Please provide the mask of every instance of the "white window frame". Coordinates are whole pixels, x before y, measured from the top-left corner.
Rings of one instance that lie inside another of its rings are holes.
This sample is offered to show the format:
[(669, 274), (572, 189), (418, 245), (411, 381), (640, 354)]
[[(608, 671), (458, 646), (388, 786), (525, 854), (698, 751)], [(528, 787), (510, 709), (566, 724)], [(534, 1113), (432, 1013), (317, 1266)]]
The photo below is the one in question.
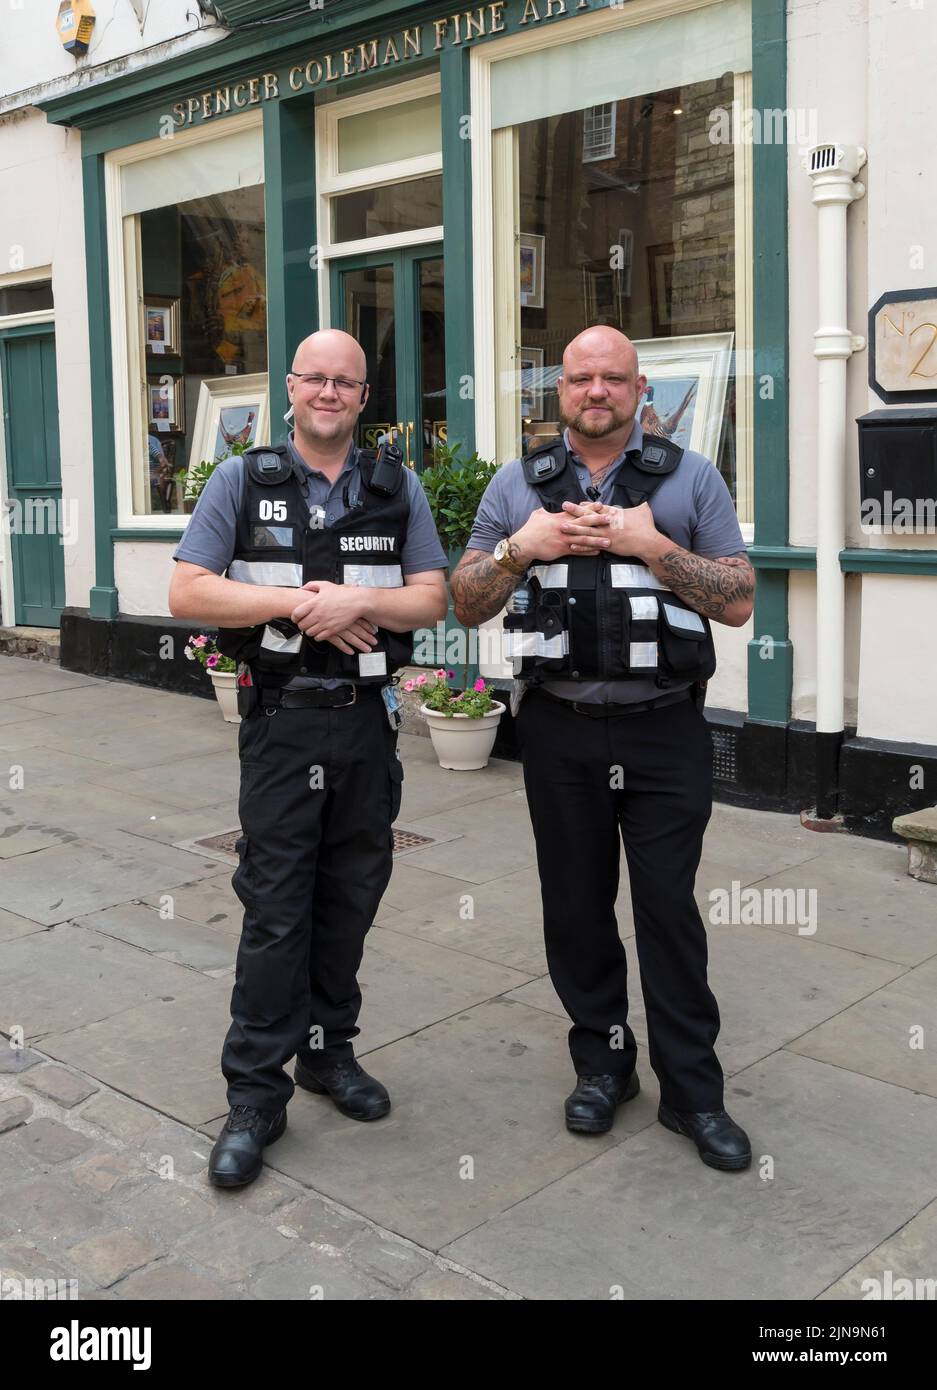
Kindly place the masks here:
[[(615, 153), (617, 114), (617, 106), (615, 102), (606, 102), (584, 109), (582, 163), (593, 162), (613, 158)], [(598, 111), (600, 107), (609, 109), (611, 117), (610, 126), (608, 137), (603, 148), (597, 151), (594, 146), (591, 152), (586, 153), (586, 113)]]
[[(216, 126), (209, 124), (187, 131), (176, 131), (170, 139), (157, 138), (110, 152), (105, 158), (105, 195), (113, 384), (114, 442), (118, 528), (143, 532), (177, 530), (181, 536), (189, 519), (187, 515), (137, 513), (133, 509), (133, 473), (134, 441), (146, 437), (146, 377), (141, 326), (138, 322), (132, 332), (131, 287), (137, 285), (140, 260), (139, 216), (125, 227), (121, 195), (121, 170), (129, 164), (174, 153), (182, 146), (209, 144), (252, 126), (262, 128), (263, 114), (259, 111), (227, 117)], [(131, 228), (136, 228), (136, 236), (130, 237)]]
[(331, 234), (331, 197), (336, 194), (415, 180), (429, 175), (442, 173), (442, 151), (379, 164), (344, 173), (338, 171), (338, 122), (345, 117), (441, 93), (440, 73), (429, 75), (323, 104), (316, 112), (317, 225), (318, 277), (320, 322), (323, 327), (331, 327), (330, 276), (331, 261), (355, 255), (420, 245), (443, 240), (443, 225), (349, 241), (333, 242)]
[[(512, 234), (516, 220), (516, 135), (513, 126), (491, 131), (491, 69), (497, 61), (532, 52), (532, 35), (525, 30), (472, 47), (470, 60), (474, 299), (475, 404), (476, 447), (480, 455), (504, 463), (514, 454), (520, 419), (509, 421), (497, 409), (498, 384), (503, 381), (506, 392), (514, 393), (520, 335), (514, 290), (519, 274), (519, 246)], [(750, 143), (736, 150), (735, 171), (736, 213), (736, 356), (737, 378), (736, 429), (738, 470), (736, 507), (740, 515), (750, 514), (753, 471), (753, 384), (752, 367), (753, 317), (752, 167)], [(631, 0), (630, 4), (577, 15), (575, 21), (554, 25), (537, 35), (538, 50), (704, 8), (720, 0)], [(751, 74), (736, 76), (735, 95), (745, 106), (750, 105)], [(753, 521), (740, 522), (744, 540), (753, 542)]]

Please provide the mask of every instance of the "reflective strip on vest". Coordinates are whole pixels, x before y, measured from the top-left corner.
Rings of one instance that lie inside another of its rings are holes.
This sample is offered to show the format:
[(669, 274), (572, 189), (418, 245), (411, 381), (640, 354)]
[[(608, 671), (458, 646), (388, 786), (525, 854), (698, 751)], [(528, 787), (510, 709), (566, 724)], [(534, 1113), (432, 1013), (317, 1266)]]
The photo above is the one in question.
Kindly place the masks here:
[(705, 633), (704, 622), (698, 612), (679, 608), (665, 602), (663, 605), (668, 621), (677, 627), (699, 633)]
[(541, 632), (522, 632), (507, 630), (504, 634), (504, 655), (509, 658), (539, 656), (550, 658), (557, 658), (567, 655), (569, 650), (569, 633), (565, 631), (547, 640)]
[(629, 595), (629, 599), (632, 617), (635, 621), (656, 620), (659, 612), (657, 598), (653, 595), (639, 596)]
[(613, 563), (609, 566), (611, 585), (615, 588), (645, 588), (669, 590), (650, 569), (640, 564)]
[(630, 646), (629, 663), (632, 669), (647, 668), (655, 668), (658, 663), (658, 651), (656, 642), (631, 642)]
[(261, 643), (261, 650), (292, 653), (299, 653), (302, 641), (302, 632), (298, 633), (294, 636), (287, 637), (274, 627), (266, 625), (264, 631)]
[(282, 561), (254, 561), (232, 560), (227, 571), (227, 577), (235, 581), (278, 587), (303, 587), (302, 564)]
[(344, 583), (350, 585), (383, 588), (394, 588), (403, 586), (404, 581), (400, 565), (345, 564), (343, 567)]
[(543, 589), (568, 588), (568, 563), (552, 563), (550, 564), (537, 564), (532, 566), (528, 573), (530, 577), (536, 577)]

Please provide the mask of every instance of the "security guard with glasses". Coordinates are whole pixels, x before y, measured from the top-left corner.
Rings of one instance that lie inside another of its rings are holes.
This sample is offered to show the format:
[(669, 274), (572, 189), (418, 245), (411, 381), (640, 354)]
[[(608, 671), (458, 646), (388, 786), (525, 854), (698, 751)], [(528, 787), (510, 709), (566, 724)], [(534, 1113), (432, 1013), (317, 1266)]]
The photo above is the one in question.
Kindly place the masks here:
[(632, 343), (614, 328), (589, 328), (567, 346), (557, 387), (565, 434), (500, 469), (483, 496), (464, 557), (451, 578), (456, 615), (467, 625), (487, 621), (506, 605), (505, 645), (524, 694), (515, 717), (541, 880), (547, 961), (553, 984), (572, 1021), (568, 1042), (578, 1081), (565, 1106), (567, 1128), (581, 1134), (609, 1131), (618, 1106), (638, 1094), (637, 1045), (628, 1021), (627, 966), (615, 914), (623, 840), (629, 871), (651, 1064), (660, 1082), (660, 1123), (694, 1140), (704, 1162), (719, 1169), (742, 1169), (752, 1161), (748, 1137), (723, 1109), (723, 1075), (714, 1047), (720, 1021), (717, 1003), (707, 983), (707, 938), (694, 897), (695, 876), (712, 805), (712, 746), (700, 695), (716, 664), (710, 621), (740, 626), (750, 615), (754, 582), (729, 492), (710, 460), (643, 430), (636, 414), (647, 384)]
[(302, 1088), (330, 1096), (344, 1115), (364, 1121), (379, 1118), (391, 1108), (387, 1090), (356, 1063), (352, 1046), (361, 1000), (356, 976), (368, 933), (392, 869), (392, 823), (400, 808), (402, 771), (396, 751), (398, 717), (393, 672), (410, 659), (414, 628), (433, 625), (447, 613), (444, 553), (419, 479), (386, 444), (375, 453), (355, 448), (353, 434), (368, 397), (365, 355), (354, 337), (324, 329), (300, 343), (287, 384), (295, 428), (283, 446), (258, 446), (222, 462), (210, 476), (173, 557), (177, 563), (168, 601), (172, 614), (217, 626), (219, 648), (239, 663), (240, 840), (233, 886), (245, 908), (228, 1032), (221, 1057), (231, 1111), (211, 1154), (208, 1177), (216, 1186), (241, 1187), (260, 1174), (264, 1146), (282, 1135), (294, 1086), (283, 1067), (295, 1054), (294, 1080)]

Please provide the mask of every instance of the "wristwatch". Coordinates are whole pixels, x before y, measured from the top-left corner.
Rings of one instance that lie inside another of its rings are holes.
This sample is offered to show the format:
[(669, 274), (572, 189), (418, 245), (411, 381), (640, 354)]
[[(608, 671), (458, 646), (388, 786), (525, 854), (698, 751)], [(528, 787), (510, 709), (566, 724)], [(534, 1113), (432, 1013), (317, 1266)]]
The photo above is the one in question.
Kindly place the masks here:
[(507, 572), (516, 577), (522, 577), (526, 572), (527, 566), (518, 564), (510, 558), (510, 538), (504, 538), (498, 542), (492, 553), (492, 557), (497, 564)]

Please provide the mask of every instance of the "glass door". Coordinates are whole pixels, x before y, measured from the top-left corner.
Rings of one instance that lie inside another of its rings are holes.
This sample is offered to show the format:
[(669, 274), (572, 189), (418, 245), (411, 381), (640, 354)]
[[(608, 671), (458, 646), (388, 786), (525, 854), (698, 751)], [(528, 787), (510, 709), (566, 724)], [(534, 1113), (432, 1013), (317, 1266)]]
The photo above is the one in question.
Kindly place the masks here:
[(370, 395), (359, 421), (357, 443), (371, 449), (388, 433), (403, 451), (406, 464), (420, 472), (431, 461), (436, 444), (447, 440), (446, 404), (443, 263), (441, 244), (351, 256), (331, 262), (332, 324), (356, 336), (366, 354)]

